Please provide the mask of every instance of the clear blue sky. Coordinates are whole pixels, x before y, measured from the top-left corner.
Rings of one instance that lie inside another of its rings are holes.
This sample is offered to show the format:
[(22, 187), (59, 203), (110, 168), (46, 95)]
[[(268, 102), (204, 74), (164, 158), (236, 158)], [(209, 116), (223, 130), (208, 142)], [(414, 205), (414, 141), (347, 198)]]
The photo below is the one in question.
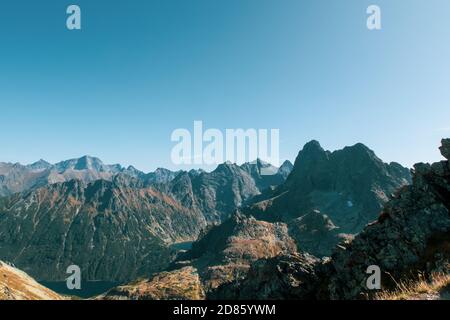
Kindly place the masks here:
[[(203, 120), (205, 127), (216, 128), (279, 128), (281, 137), (281, 158), (293, 160), (305, 142), (317, 138), (325, 148), (332, 150), (359, 142), (365, 143), (385, 161), (396, 161), (409, 166), (418, 161), (432, 162), (441, 158), (437, 149), (441, 137), (450, 136), (450, 0), (341, 0), (130, 0), (126, 1), (74, 0), (4, 0), (0, 7), (0, 161), (29, 163), (42, 158), (52, 162), (87, 154), (97, 156), (108, 163), (131, 164), (147, 172), (161, 166), (174, 168), (170, 161), (171, 133), (175, 128), (192, 128), (193, 120)], [(66, 7), (77, 3), (82, 9), (82, 30), (73, 32), (66, 30)], [(366, 7), (377, 3), (382, 9), (382, 31), (370, 32), (366, 27)]]

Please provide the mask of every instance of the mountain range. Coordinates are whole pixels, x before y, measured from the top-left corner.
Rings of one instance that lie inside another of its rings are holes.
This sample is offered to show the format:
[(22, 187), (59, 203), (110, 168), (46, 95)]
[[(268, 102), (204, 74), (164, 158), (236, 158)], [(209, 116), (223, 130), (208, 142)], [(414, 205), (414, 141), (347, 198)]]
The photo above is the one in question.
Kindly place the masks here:
[(105, 180), (112, 180), (112, 177), (120, 173), (141, 179), (150, 183), (167, 182), (174, 178), (177, 173), (169, 170), (160, 168), (153, 172), (146, 174), (138, 170), (132, 166), (125, 168), (118, 164), (112, 165), (106, 165), (99, 159), (95, 157), (83, 156), (84, 157), (59, 162), (55, 164), (51, 164), (42, 159), (30, 165), (22, 165), (18, 163), (0, 163), (0, 196), (6, 196), (44, 186), (51, 184), (75, 180), (79, 180), (86, 183), (102, 179)]
[[(170, 245), (196, 240), (201, 231), (210, 224), (217, 224), (229, 217), (234, 210), (259, 193), (271, 183), (282, 183), (289, 166), (288, 161), (279, 169), (259, 161), (240, 166), (226, 162), (210, 173), (199, 170), (173, 172), (162, 168), (147, 174), (132, 167), (124, 168), (119, 165), (106, 165), (97, 158), (85, 156), (81, 158), (69, 160), (52, 165), (42, 160), (27, 166), (16, 164), (1, 164), (1, 186), (7, 196), (0, 198), (0, 258), (13, 263), (40, 280), (57, 280), (64, 279), (67, 266), (75, 263), (83, 269), (85, 279), (92, 280), (119, 281), (131, 280), (139, 276), (162, 270), (172, 262), (175, 252)], [(272, 176), (261, 175), (261, 167), (273, 169)]]
[[(21, 191), (13, 193), (12, 183), (3, 184), (10, 195), (0, 198), (0, 260), (9, 261), (39, 280), (63, 280), (68, 265), (77, 263), (82, 269), (83, 279), (128, 282), (101, 295), (98, 299), (350, 299), (374, 296), (363, 287), (366, 265), (379, 264), (386, 273), (399, 280), (414, 273), (445, 270), (448, 260), (448, 209), (450, 168), (447, 160), (433, 165), (418, 164), (411, 171), (396, 163), (384, 163), (366, 146), (359, 144), (332, 152), (324, 150), (317, 141), (310, 141), (299, 153), (293, 166), (287, 161), (279, 169), (259, 160), (241, 165), (223, 163), (211, 172), (199, 170), (173, 172), (165, 169), (146, 174), (131, 167), (125, 169), (117, 165), (105, 165), (97, 158), (85, 157), (52, 165), (43, 161), (27, 166), (5, 164), (1, 165), (3, 181), (11, 181), (15, 175), (19, 178)], [(450, 140), (443, 140), (442, 153), (448, 160)], [(65, 179), (55, 183), (48, 181), (56, 172)], [(395, 282), (383, 277), (385, 286), (393, 289)], [(178, 244), (191, 243), (184, 250)]]

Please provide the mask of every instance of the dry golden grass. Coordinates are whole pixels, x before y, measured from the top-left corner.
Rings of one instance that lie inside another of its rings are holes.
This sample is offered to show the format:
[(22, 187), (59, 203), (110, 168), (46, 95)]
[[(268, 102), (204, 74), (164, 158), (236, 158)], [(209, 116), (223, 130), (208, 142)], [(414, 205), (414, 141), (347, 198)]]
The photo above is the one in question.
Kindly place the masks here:
[(387, 291), (377, 294), (375, 298), (377, 300), (442, 300), (449, 299), (450, 281), (450, 274), (438, 273), (432, 274), (431, 280), (427, 280), (423, 275), (420, 275), (418, 281), (399, 282), (397, 289), (389, 292)]
[(25, 273), (7, 264), (0, 261), (0, 300), (63, 300), (65, 298), (38, 283), (32, 278)]

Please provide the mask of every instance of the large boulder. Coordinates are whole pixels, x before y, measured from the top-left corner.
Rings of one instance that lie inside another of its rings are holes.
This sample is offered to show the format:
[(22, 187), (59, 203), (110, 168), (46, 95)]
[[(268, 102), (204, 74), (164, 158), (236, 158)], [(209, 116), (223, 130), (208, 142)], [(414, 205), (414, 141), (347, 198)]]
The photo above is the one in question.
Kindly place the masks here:
[(450, 139), (442, 139), (441, 144), (442, 144), (440, 148), (441, 154), (448, 160), (450, 160)]

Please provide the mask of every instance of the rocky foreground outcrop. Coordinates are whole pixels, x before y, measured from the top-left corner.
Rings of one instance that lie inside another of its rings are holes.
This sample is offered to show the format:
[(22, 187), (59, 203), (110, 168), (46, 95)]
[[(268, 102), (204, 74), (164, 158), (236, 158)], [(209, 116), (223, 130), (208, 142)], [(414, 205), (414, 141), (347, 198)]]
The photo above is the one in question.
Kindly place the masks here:
[(58, 294), (41, 285), (25, 273), (4, 262), (0, 261), (0, 300), (63, 300), (64, 298)]
[[(380, 267), (382, 275), (382, 285), (384, 289), (395, 288), (395, 283), (403, 279), (417, 276), (419, 272), (429, 273), (433, 271), (441, 271), (445, 273), (450, 273), (447, 267), (450, 257), (450, 165), (448, 160), (430, 164), (421, 163), (414, 165), (412, 185), (404, 187), (397, 192), (392, 200), (386, 204), (377, 221), (366, 227), (353, 241), (336, 252), (327, 266), (325, 272), (327, 278), (326, 295), (333, 299), (352, 299), (370, 297), (374, 293), (366, 289), (367, 267), (375, 264)], [(443, 156), (449, 159), (450, 153), (450, 139), (444, 139), (440, 149)]]
[(272, 258), (259, 260), (252, 265), (246, 277), (223, 285), (209, 294), (209, 299), (255, 300), (310, 300), (315, 298), (317, 289), (316, 285), (319, 281), (318, 275), (315, 269), (320, 262), (320, 260), (308, 254), (296, 254), (282, 255)]

